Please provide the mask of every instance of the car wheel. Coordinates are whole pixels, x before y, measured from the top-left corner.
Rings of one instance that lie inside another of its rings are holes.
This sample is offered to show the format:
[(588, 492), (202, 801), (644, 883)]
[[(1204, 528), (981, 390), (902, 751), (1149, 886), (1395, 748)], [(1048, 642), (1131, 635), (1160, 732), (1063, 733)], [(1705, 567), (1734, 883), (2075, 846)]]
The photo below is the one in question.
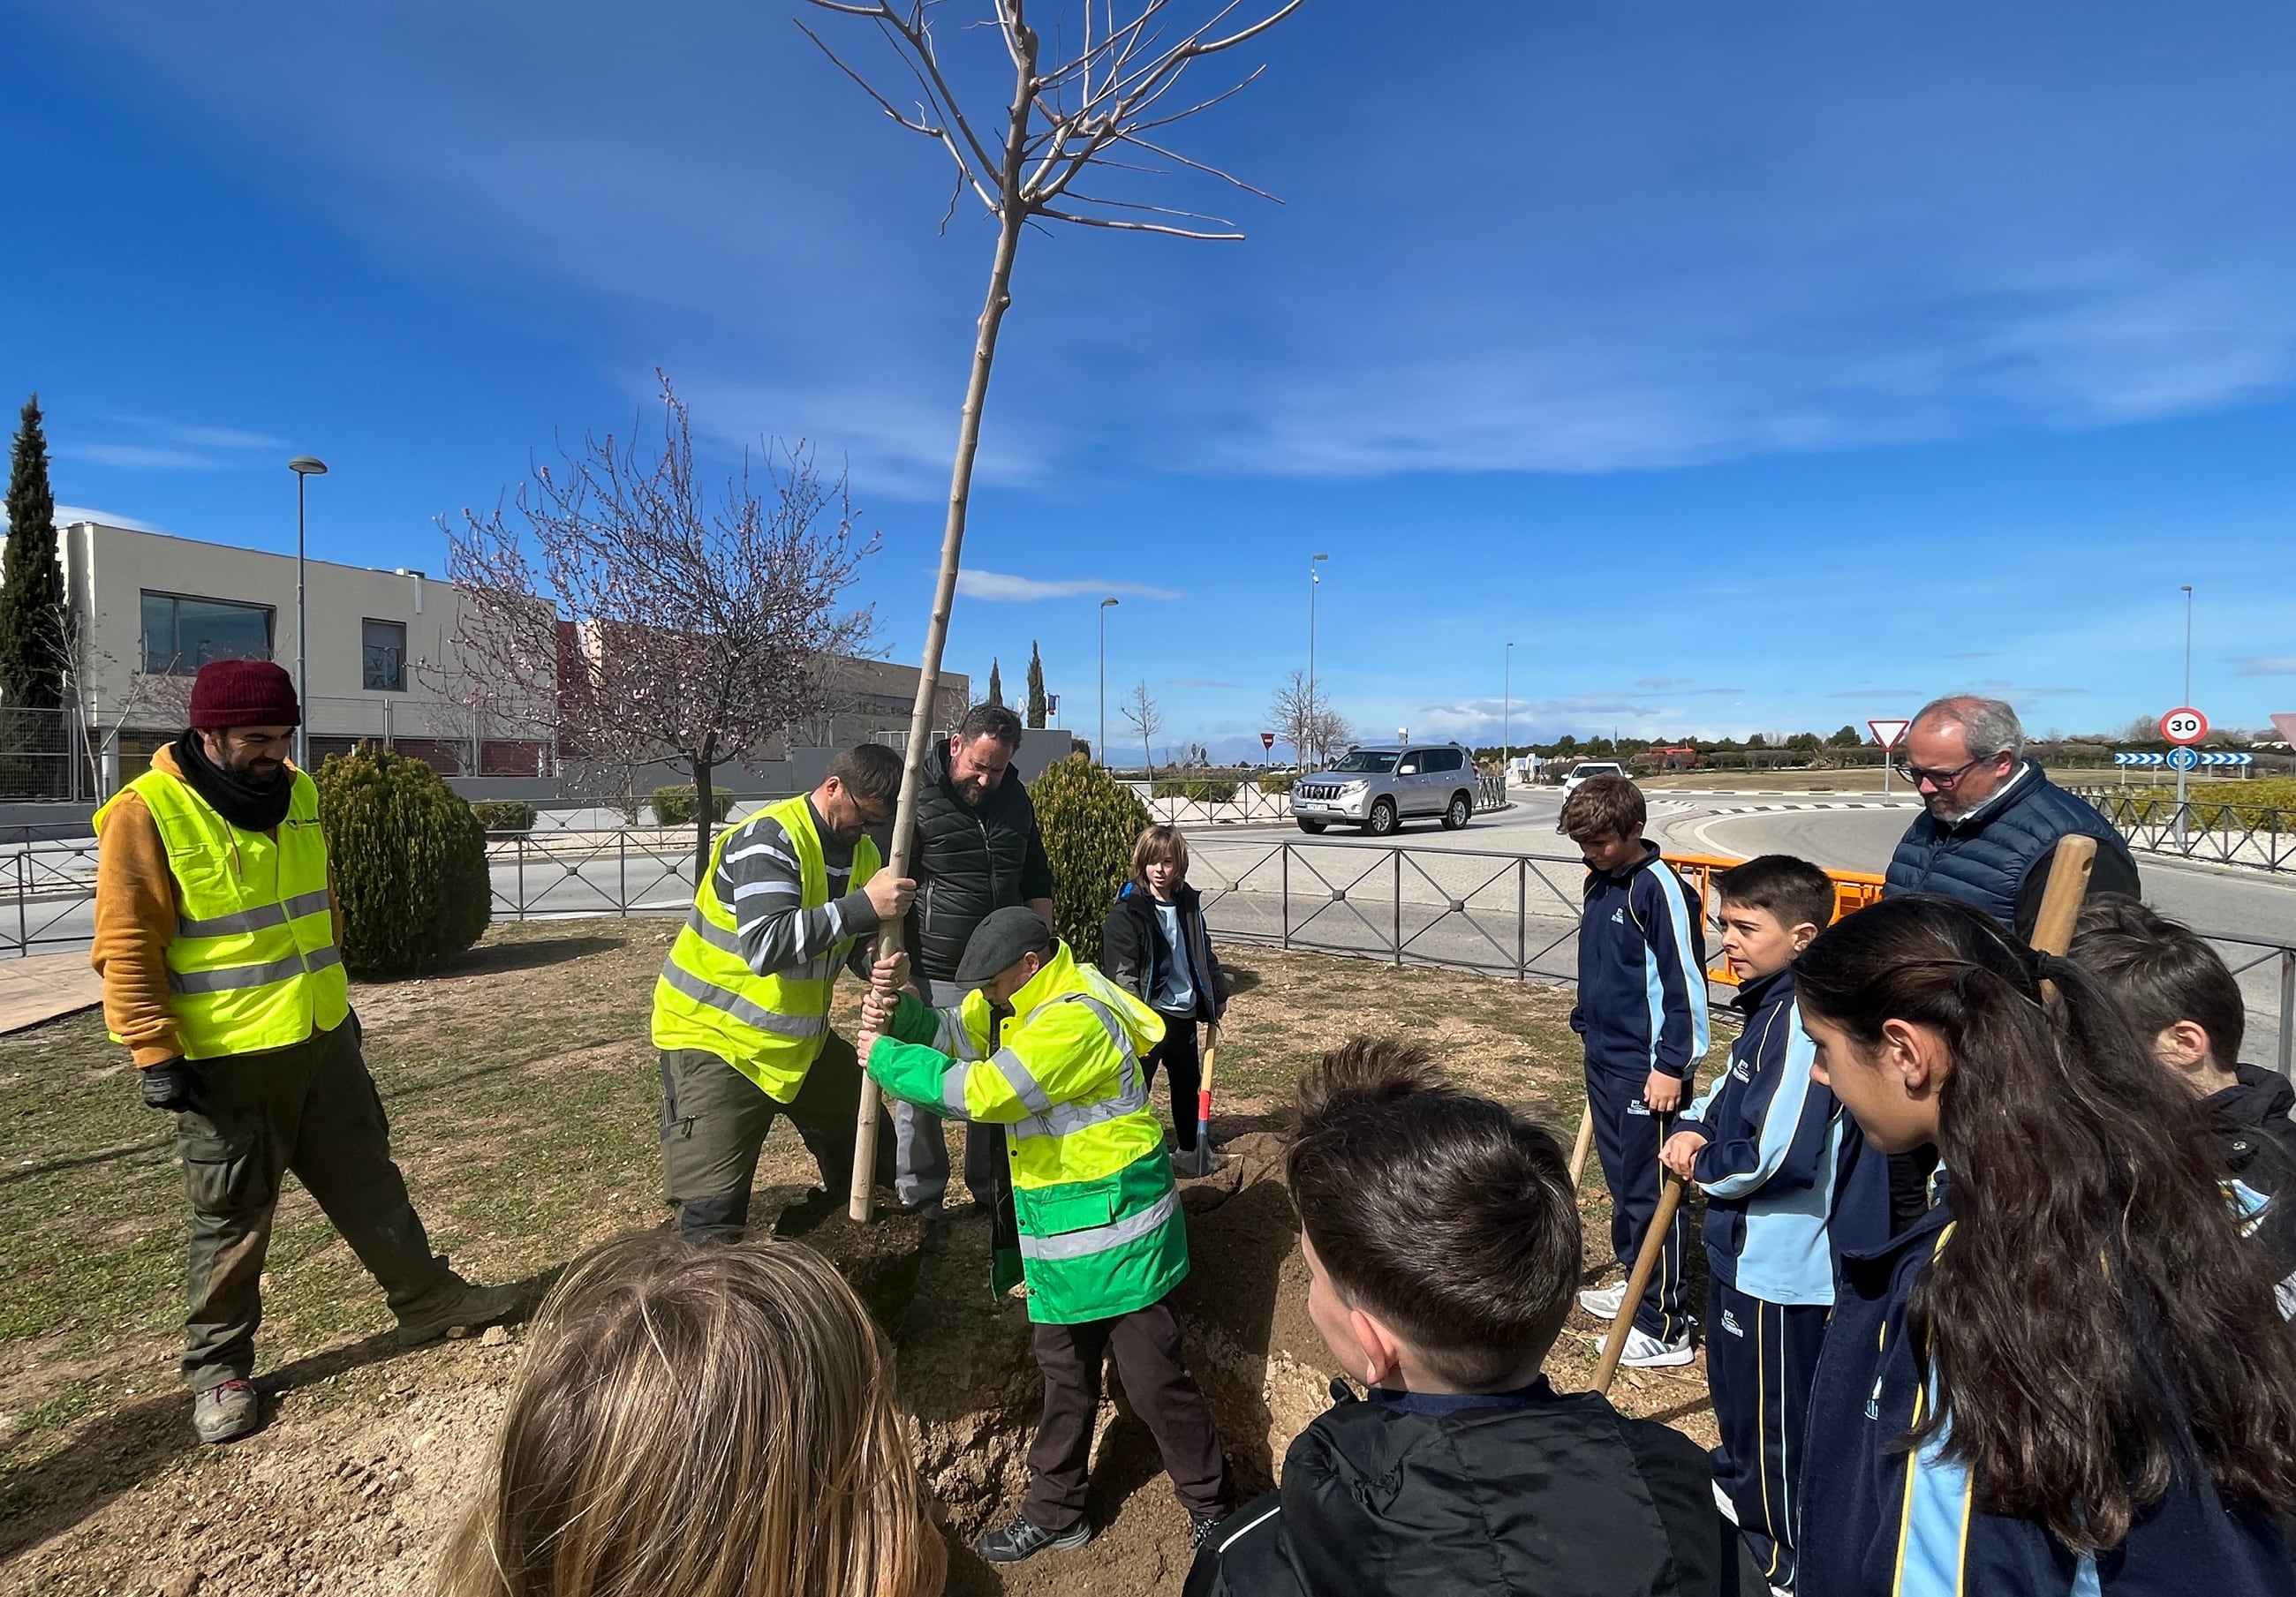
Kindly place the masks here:
[(1365, 824), (1365, 830), (1368, 834), (1381, 837), (1390, 835), (1398, 829), (1398, 814), (1393, 800), (1382, 798), (1374, 804)]
[(1472, 813), (1472, 802), (1467, 794), (1463, 792), (1454, 794), (1442, 819), (1446, 830), (1463, 830), (1468, 823)]
[(1300, 831), (1314, 835), (1320, 835), (1326, 830), (1327, 823), (1302, 818), (1297, 818), (1297, 823)]

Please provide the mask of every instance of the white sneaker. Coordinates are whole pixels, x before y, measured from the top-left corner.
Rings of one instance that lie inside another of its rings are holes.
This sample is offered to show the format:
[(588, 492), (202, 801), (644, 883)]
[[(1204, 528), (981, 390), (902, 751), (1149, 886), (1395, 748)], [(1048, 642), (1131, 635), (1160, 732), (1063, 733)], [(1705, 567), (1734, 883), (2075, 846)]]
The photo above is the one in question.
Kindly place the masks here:
[(1631, 1328), (1620, 1360), (1622, 1366), (1639, 1369), (1676, 1367), (1692, 1364), (1694, 1355), (1691, 1338), (1686, 1334), (1673, 1341), (1665, 1341)]
[(1578, 1295), (1578, 1306), (1586, 1312), (1595, 1318), (1607, 1322), (1615, 1318), (1624, 1300), (1626, 1283), (1622, 1282), (1616, 1285), (1604, 1289), (1590, 1289), (1583, 1290)]

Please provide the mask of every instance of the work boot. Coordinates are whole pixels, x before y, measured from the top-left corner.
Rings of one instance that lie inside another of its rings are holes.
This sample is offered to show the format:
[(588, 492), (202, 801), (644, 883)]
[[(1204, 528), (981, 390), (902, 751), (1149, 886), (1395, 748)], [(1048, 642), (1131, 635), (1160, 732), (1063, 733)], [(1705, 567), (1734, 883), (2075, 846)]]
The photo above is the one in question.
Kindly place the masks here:
[(511, 1286), (485, 1287), (469, 1283), (450, 1271), (444, 1282), (398, 1314), (397, 1340), (402, 1347), (415, 1347), (440, 1339), (456, 1331), (472, 1331), (505, 1318), (521, 1307), (521, 1293)]
[(1080, 1548), (1093, 1540), (1095, 1533), (1088, 1518), (1080, 1516), (1073, 1527), (1057, 1533), (1043, 1529), (1019, 1514), (1009, 1525), (983, 1537), (976, 1547), (980, 1557), (989, 1563), (1002, 1565), (1018, 1563), (1045, 1550), (1066, 1551)]
[(195, 1395), (193, 1422), (195, 1434), (202, 1444), (217, 1445), (233, 1441), (254, 1432), (260, 1425), (260, 1403), (258, 1394), (248, 1380), (233, 1379)]

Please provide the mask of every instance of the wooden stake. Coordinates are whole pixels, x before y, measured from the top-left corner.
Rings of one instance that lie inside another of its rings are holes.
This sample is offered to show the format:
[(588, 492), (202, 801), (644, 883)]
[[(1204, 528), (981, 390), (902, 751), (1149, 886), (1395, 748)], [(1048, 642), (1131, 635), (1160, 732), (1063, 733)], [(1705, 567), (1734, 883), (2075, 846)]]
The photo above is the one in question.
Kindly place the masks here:
[(1669, 1171), (1662, 1171), (1660, 1197), (1628, 1283), (1619, 1311), (1612, 1322), (1595, 1377), (1595, 1389), (1606, 1395), (1612, 1383), (1634, 1317), (1645, 1292), (1682, 1199), (1685, 1184)]
[[(2061, 956), (2068, 952), (2074, 927), (2087, 889), (2098, 847), (2096, 839), (2080, 835), (2068, 835), (2060, 839), (2053, 852), (2051, 870), (2030, 946), (2038, 952)], [(2054, 984), (2043, 982), (2041, 989), (2045, 1003), (2054, 1000)]]
[(1590, 1099), (1583, 1111), (1569, 1165), (1570, 1177), (1575, 1193), (1580, 1186), (1584, 1170), (1591, 1151), (1594, 1136), (1594, 1120)]

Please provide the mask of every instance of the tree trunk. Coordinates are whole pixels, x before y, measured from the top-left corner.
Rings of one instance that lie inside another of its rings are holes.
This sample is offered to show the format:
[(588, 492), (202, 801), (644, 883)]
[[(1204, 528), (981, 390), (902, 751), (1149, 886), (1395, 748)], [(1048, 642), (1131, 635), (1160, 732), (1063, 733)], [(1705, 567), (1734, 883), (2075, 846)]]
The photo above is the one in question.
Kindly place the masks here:
[(705, 735), (701, 749), (693, 760), (693, 768), (697, 802), (696, 826), (695, 882), (698, 889), (708, 872), (714, 819), (713, 790), (711, 781), (717, 737), (714, 731)]
[[(940, 563), (912, 717), (887, 869), (896, 877), (908, 876), (917, 795), (938, 694), (939, 671), (959, 569), (982, 413), (1002, 320), (1011, 303), (1010, 286), (1021, 232), (1028, 218), (1019, 198), (1037, 49), (1036, 34), (1023, 29), (999, 185), (1004, 202), (989, 283), (980, 315), (954, 462)], [(848, 1214), (857, 1223), (869, 1222), (881, 1104), (878, 1088), (865, 1075), (865, 1060)], [(898, 919), (884, 925), (877, 945), (880, 958), (902, 950), (902, 924)]]

